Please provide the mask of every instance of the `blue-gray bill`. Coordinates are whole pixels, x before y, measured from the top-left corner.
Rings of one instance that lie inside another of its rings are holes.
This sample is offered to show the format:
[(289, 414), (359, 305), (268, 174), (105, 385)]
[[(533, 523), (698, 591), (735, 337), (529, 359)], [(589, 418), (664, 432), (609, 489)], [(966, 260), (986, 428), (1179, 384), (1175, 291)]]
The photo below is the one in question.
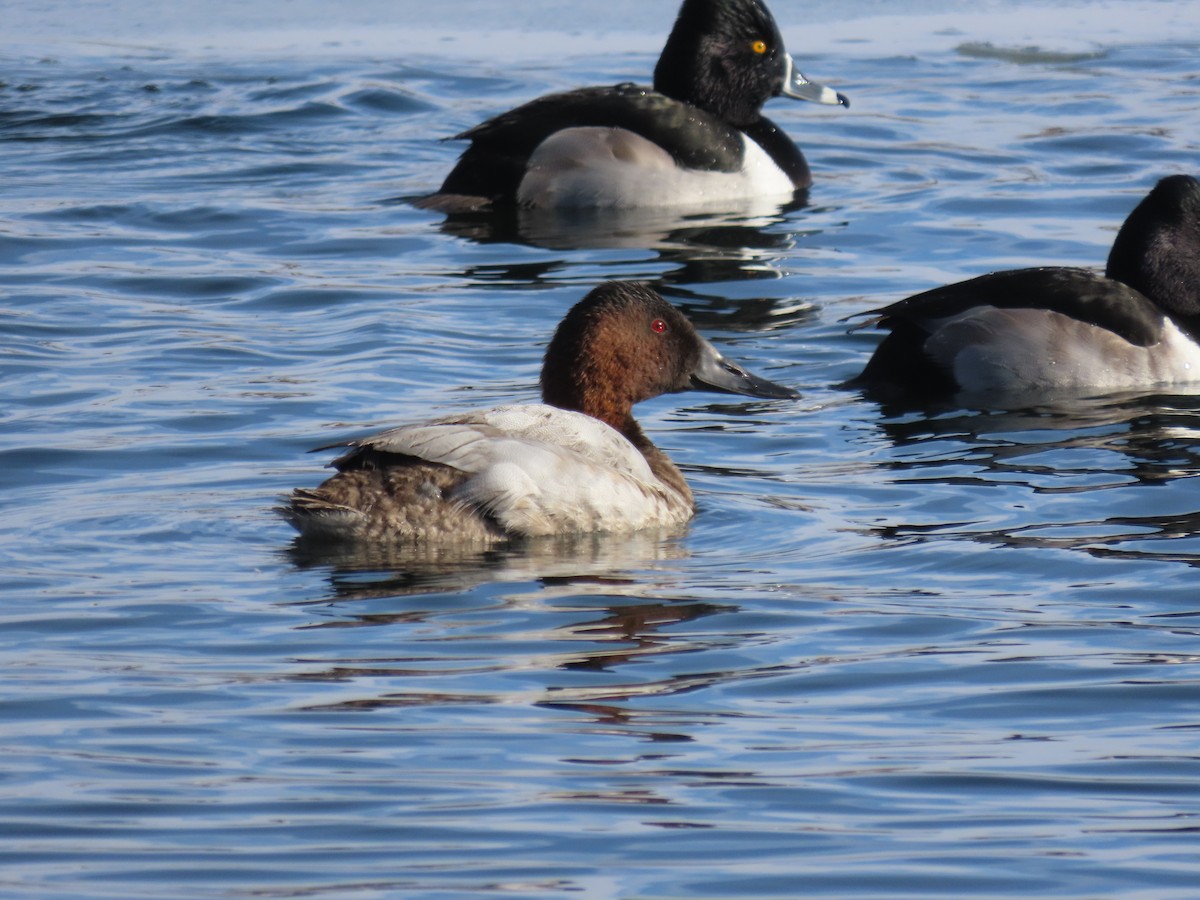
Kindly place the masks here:
[(850, 103), (846, 96), (822, 84), (809, 80), (796, 66), (790, 55), (785, 55), (786, 69), (782, 91), (783, 95), (797, 99), (829, 105), (841, 105), (848, 108)]
[(753, 374), (741, 366), (725, 358), (708, 341), (702, 341), (701, 355), (692, 370), (691, 376), (692, 388), (705, 389), (739, 394), (767, 399), (796, 399), (801, 396), (797, 391)]

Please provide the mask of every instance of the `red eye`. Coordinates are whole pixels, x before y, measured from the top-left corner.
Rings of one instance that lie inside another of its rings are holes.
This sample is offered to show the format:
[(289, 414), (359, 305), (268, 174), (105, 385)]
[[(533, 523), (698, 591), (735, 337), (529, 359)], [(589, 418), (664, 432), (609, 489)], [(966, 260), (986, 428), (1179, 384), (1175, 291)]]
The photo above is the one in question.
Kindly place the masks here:
[(667, 325), (663, 319), (655, 319), (651, 324), (651, 328), (655, 333), (660, 334), (667, 330)]

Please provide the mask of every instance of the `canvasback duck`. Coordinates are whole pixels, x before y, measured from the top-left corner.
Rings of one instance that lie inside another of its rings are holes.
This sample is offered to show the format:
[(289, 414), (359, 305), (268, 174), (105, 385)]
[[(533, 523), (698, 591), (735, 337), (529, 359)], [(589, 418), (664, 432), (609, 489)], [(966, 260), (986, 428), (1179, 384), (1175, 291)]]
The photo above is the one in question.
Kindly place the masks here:
[(1175, 175), (1162, 179), (1125, 220), (1110, 251), (1105, 274), (1082, 268), (1050, 267), (1003, 271), (927, 291), (875, 311), (870, 322), (890, 329), (861, 374), (850, 383), (883, 398), (924, 395), (1050, 392), (1108, 391), (1200, 382), (1200, 184), (1190, 176)]
[(514, 205), (547, 208), (627, 208), (727, 202), (769, 196), (789, 199), (812, 182), (809, 167), (798, 147), (760, 111), (767, 100), (780, 95), (819, 103), (849, 105), (845, 96), (805, 78), (786, 51), (776, 22), (761, 0), (685, 0), (655, 70), (653, 88), (628, 83), (580, 89), (544, 96), (486, 121), (453, 138), (471, 142), (437, 193), (421, 200), (418, 205), (451, 213)]
[(752, 374), (724, 358), (681, 313), (645, 284), (614, 282), (596, 287), (566, 314), (546, 350), (541, 376), (543, 404), (509, 405), (396, 428), (339, 446), (351, 448), (331, 464), (339, 471), (316, 489), (297, 489), (281, 511), (305, 537), (400, 543), (436, 541), (493, 542), (516, 537), (603, 531), (626, 531), (682, 524), (694, 514), (694, 498), (679, 469), (645, 435), (632, 414), (633, 404), (668, 392), (707, 389), (771, 399), (792, 399), (798, 393)]

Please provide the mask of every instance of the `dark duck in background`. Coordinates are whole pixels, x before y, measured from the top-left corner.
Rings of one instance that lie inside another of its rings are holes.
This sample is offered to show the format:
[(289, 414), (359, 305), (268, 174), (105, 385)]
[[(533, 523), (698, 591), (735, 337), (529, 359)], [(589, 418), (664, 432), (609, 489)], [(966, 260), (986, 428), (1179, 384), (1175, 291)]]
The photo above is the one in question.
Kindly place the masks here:
[(850, 383), (881, 399), (948, 396), (964, 391), (977, 398), (1002, 393), (1104, 392), (1200, 382), (1200, 181), (1186, 174), (1164, 177), (1128, 216), (1115, 239), (1104, 274), (1085, 268), (1048, 267), (1003, 271), (930, 290), (875, 311), (870, 322), (890, 330), (861, 374)]
[(630, 84), (585, 88), (544, 96), (493, 118), (455, 137), (471, 142), (438, 192), (417, 202), (424, 207), (454, 213), (513, 206), (544, 208), (626, 208), (727, 203), (771, 196), (786, 201), (813, 182), (808, 165), (795, 143), (760, 111), (776, 95), (848, 107), (845, 96), (805, 78), (786, 51), (776, 22), (761, 0), (685, 0), (655, 70), (653, 88)]

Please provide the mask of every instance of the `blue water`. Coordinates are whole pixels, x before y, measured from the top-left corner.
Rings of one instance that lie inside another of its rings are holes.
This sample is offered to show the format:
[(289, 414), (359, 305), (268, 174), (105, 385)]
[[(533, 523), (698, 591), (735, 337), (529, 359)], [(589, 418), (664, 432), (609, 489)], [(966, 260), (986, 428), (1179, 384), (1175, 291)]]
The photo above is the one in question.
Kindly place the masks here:
[[(139, 24), (127, 8), (50, 6), (54, 19), (15, 9), (0, 47), (0, 568), (0, 893), (7, 897), (525, 897), (1066, 896), (1195, 897), (1200, 883), (1200, 395), (1073, 398), (1024, 409), (884, 409), (837, 385), (860, 369), (879, 337), (842, 320), (931, 285), (1007, 266), (1102, 263), (1121, 219), (1162, 174), (1196, 171), (1200, 152), (1196, 3), (982, 4), (970, 17), (943, 3), (908, 3), (889, 20), (870, 3), (817, 3), (814, 19), (782, 0), (772, 5), (805, 71), (852, 96), (850, 111), (774, 103), (770, 112), (804, 146), (817, 178), (808, 207), (713, 218), (637, 217), (452, 224), (405, 201), (440, 182), (459, 148), (435, 140), (545, 90), (646, 77), (674, 10), (630, 3), (531, 6), (517, 22), (462, 18), (441, 44), (404, 27), (416, 3), (356, 6), (351, 23), (320, 21), (320, 6), (253, 6), (240, 33), (228, 20)], [(698, 393), (659, 398), (638, 408), (645, 428), (684, 468), (701, 510), (683, 534), (601, 537), (473, 554), (299, 553), (271, 508), (282, 493), (325, 477), (312, 447), (425, 415), (534, 398), (541, 348), (561, 314), (599, 279), (651, 279), (730, 355), (805, 394), (793, 405)], [(293, 30), (275, 37), (271, 12)]]

